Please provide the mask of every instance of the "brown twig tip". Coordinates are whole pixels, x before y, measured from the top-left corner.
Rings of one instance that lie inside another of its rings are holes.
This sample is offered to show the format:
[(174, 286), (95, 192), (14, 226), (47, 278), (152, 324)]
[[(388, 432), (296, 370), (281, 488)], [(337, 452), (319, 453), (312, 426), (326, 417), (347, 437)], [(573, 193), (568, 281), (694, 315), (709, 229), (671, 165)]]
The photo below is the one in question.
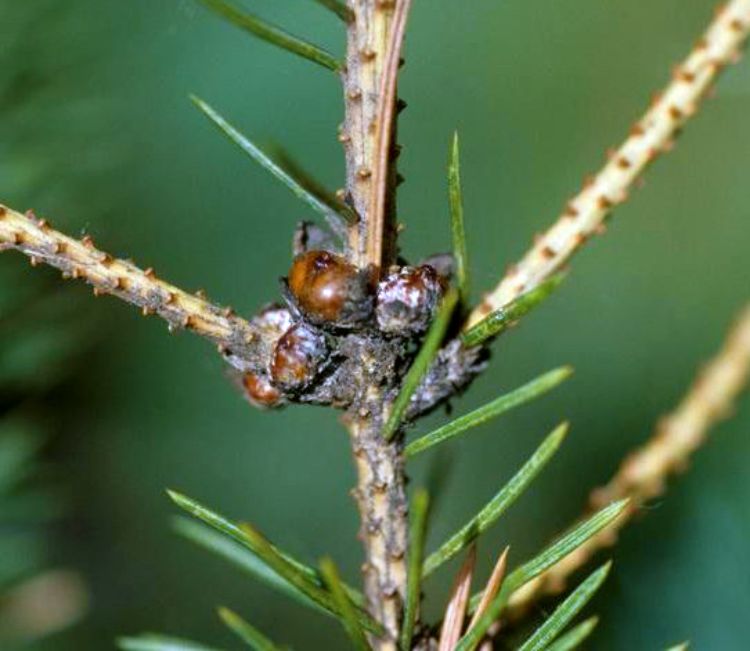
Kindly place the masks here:
[(188, 293), (157, 278), (152, 268), (141, 270), (129, 261), (117, 259), (97, 249), (91, 236), (87, 234), (80, 242), (51, 228), (46, 221), (40, 221), (32, 214), (22, 214), (0, 204), (0, 250), (16, 249), (29, 257), (33, 265), (42, 263), (61, 269), (64, 278), (83, 279), (93, 286), (94, 295), (110, 294), (139, 307), (144, 315), (157, 314), (172, 326), (178, 324), (222, 346), (249, 368), (263, 366), (268, 355), (263, 342), (253, 325), (223, 308), (209, 303), (204, 297)]
[[(701, 101), (709, 92), (719, 72), (735, 61), (750, 32), (750, 0), (731, 0), (718, 15), (685, 61), (679, 65), (670, 85), (655, 97), (649, 110), (631, 130), (628, 138), (613, 154), (603, 169), (584, 184), (584, 188), (567, 206), (561, 217), (526, 254), (518, 264), (513, 274), (506, 275), (485, 301), (494, 310), (500, 309), (518, 296), (518, 286), (523, 285), (526, 290), (533, 289), (560, 268), (580, 247), (617, 205), (626, 200), (628, 190), (639, 178), (649, 164), (660, 154), (669, 151), (679, 130), (695, 113)], [(480, 321), (484, 313), (475, 308), (467, 323), (467, 328)], [(549, 250), (555, 251), (553, 256), (548, 255)]]
[(663, 493), (670, 476), (684, 468), (691, 454), (703, 444), (710, 428), (731, 411), (735, 401), (750, 379), (750, 303), (741, 313), (719, 352), (700, 373), (677, 408), (658, 423), (655, 434), (644, 446), (629, 455), (609, 482), (591, 493), (590, 508), (594, 510), (621, 499), (630, 498), (630, 504), (617, 520), (549, 570), (514, 594), (510, 601), (510, 617), (514, 618), (523, 613), (532, 602), (545, 595), (558, 593), (565, 588), (567, 578), (587, 563), (597, 551), (614, 543), (618, 533), (646, 501)]

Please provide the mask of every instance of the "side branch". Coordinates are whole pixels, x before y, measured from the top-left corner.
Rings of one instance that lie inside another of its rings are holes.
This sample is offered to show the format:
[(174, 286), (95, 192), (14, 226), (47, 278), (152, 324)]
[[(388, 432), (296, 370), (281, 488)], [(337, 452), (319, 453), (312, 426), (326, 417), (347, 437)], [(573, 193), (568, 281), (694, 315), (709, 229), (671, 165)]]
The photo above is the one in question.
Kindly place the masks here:
[(534, 288), (560, 268), (592, 235), (601, 231), (605, 219), (616, 206), (627, 200), (629, 190), (651, 162), (669, 150), (675, 137), (681, 128), (696, 112), (700, 103), (722, 69), (737, 59), (750, 31), (750, 0), (732, 0), (717, 12), (715, 19), (686, 60), (676, 68), (673, 80), (661, 95), (657, 96), (650, 109), (632, 129), (630, 135), (600, 172), (588, 182), (580, 193), (570, 201), (556, 223), (538, 239), (520, 262), (509, 270), (499, 284), (470, 315), (467, 327), (475, 324), (492, 311), (500, 309), (521, 294)]
[(637, 513), (644, 502), (663, 493), (667, 478), (684, 467), (692, 453), (704, 443), (709, 429), (730, 412), (736, 399), (750, 379), (750, 303), (743, 311), (718, 355), (706, 366), (675, 411), (661, 420), (652, 439), (625, 459), (617, 472), (607, 484), (592, 493), (590, 503), (592, 511), (612, 502), (630, 497), (630, 503), (626, 511), (611, 526), (592, 538), (549, 570), (517, 592), (511, 597), (509, 616), (519, 615), (534, 601), (543, 596), (558, 593), (564, 589), (567, 578), (584, 565), (600, 549), (614, 543), (618, 531)]
[(223, 308), (210, 303), (199, 294), (193, 295), (157, 278), (152, 269), (142, 270), (129, 261), (117, 259), (95, 248), (92, 239), (87, 236), (78, 241), (51, 228), (46, 221), (35, 218), (31, 213), (24, 215), (0, 204), (0, 251), (15, 249), (30, 257), (32, 265), (42, 263), (61, 269), (65, 278), (81, 278), (93, 286), (95, 295), (110, 294), (141, 308), (144, 315), (156, 314), (168, 322), (170, 330), (181, 329), (189, 330), (216, 343), (222, 353), (239, 359), (249, 367), (260, 366), (267, 357), (262, 332), (251, 323), (233, 314), (231, 308)]

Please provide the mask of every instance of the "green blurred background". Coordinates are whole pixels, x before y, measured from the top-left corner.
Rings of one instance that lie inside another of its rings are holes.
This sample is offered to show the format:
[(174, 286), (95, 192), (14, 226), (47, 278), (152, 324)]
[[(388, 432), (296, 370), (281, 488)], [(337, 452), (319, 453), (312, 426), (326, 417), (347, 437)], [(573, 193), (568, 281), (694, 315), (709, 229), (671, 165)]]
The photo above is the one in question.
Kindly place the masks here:
[[(276, 296), (276, 282), (289, 263), (292, 225), (311, 214), (286, 191), (219, 136), (187, 101), (188, 92), (200, 94), (258, 141), (283, 143), (333, 189), (342, 183), (342, 156), (335, 132), (342, 113), (339, 85), (331, 73), (269, 47), (222, 23), (188, 0), (24, 0), (24, 56), (10, 56), (6, 46), (21, 22), (0, 23), (3, 70), (39, 59), (45, 111), (30, 109), (1, 131), (4, 139), (33, 138), (37, 160), (55, 150), (46, 183), (30, 191), (19, 180), (11, 149), (3, 148), (1, 201), (45, 214), (55, 225), (75, 233), (90, 232), (103, 248), (149, 266), (179, 286), (204, 289), (245, 315)], [(83, 299), (79, 313), (99, 337), (56, 400), (56, 437), (48, 452), (72, 497), (71, 516), (55, 533), (52, 562), (81, 569), (92, 590), (93, 606), (83, 623), (36, 646), (39, 650), (112, 648), (115, 635), (154, 629), (238, 649), (213, 614), (217, 603), (235, 608), (272, 637), (301, 649), (346, 649), (336, 623), (299, 608), (171, 533), (165, 487), (175, 487), (234, 517), (251, 520), (281, 545), (311, 562), (328, 553), (355, 580), (361, 556), (350, 489), (354, 480), (346, 438), (333, 412), (300, 407), (270, 414), (253, 411), (234, 390), (211, 347), (189, 335), (168, 336), (164, 325), (110, 299)], [(445, 448), (450, 474), (433, 518), (432, 541), (438, 541), (488, 498), (558, 421), (570, 419), (573, 433), (553, 464), (480, 546), (482, 570), (508, 542), (518, 562), (576, 516), (589, 490), (609, 477), (625, 452), (647, 438), (657, 418), (676, 403), (697, 368), (717, 347), (733, 315), (748, 298), (750, 222), (750, 64), (731, 69), (671, 155), (650, 170), (645, 184), (615, 216), (607, 233), (579, 256), (562, 291), (497, 345), (493, 366), (455, 406), (459, 414), (555, 365), (574, 365), (576, 376), (554, 394)], [(415, 1), (400, 94), (410, 103), (401, 123), (403, 249), (412, 259), (450, 247), (444, 165), (451, 131), (460, 129), (471, 262), (476, 290), (490, 287), (603, 159), (606, 148), (618, 142), (711, 16), (712, 0), (516, 0), (463, 2)], [(750, 578), (746, 558), (750, 536), (750, 401), (745, 399), (664, 497), (624, 534), (614, 553), (615, 572), (593, 607), (603, 618), (591, 646), (604, 649), (658, 649), (686, 638), (698, 649), (744, 649), (750, 633)], [(252, 0), (245, 5), (338, 53), (344, 36), (337, 20), (310, 0)], [(53, 288), (63, 287), (53, 272), (28, 270), (20, 256), (8, 255), (1, 270), (17, 284), (46, 273)], [(451, 573), (448, 569), (429, 583), (428, 612), (435, 613), (444, 600)], [(429, 469), (429, 460), (419, 458), (412, 473), (417, 482)], [(6, 13), (22, 0), (0, 0)]]

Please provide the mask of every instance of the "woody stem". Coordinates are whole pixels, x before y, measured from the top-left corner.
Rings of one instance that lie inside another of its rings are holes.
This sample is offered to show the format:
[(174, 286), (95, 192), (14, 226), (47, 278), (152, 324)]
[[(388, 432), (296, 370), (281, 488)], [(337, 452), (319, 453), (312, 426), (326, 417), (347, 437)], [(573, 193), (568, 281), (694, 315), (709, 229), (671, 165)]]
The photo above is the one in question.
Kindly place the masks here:
[[(396, 218), (395, 214), (396, 180), (395, 160), (397, 153), (395, 138), (398, 109), (396, 105), (396, 79), (400, 62), (401, 46), (410, 0), (347, 0), (353, 16), (348, 26), (346, 70), (343, 74), (345, 100), (345, 118), (339, 137), (345, 148), (346, 164), (346, 198), (359, 215), (359, 222), (350, 228), (348, 243), (349, 258), (360, 268), (370, 270), (375, 279), (396, 260)], [(365, 591), (370, 611), (383, 625), (386, 634), (380, 639), (370, 641), (378, 651), (396, 649), (406, 584), (407, 501), (406, 497), (403, 446), (401, 440), (387, 441), (380, 435), (390, 409), (387, 398), (388, 388), (368, 381), (368, 374), (363, 371), (358, 400), (347, 416), (358, 476), (357, 486), (354, 492), (361, 519), (360, 535), (366, 552), (363, 567)]]

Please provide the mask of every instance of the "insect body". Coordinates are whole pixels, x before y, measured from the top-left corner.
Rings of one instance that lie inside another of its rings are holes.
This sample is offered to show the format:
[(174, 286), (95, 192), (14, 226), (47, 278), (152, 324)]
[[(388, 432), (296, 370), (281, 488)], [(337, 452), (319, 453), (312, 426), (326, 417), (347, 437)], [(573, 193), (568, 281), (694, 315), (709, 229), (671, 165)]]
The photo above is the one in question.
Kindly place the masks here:
[(270, 378), (273, 385), (287, 392), (294, 392), (303, 389), (313, 381), (327, 360), (329, 350), (324, 335), (315, 328), (304, 323), (298, 323), (288, 330), (279, 340), (275, 346), (270, 364)]
[(441, 278), (432, 266), (422, 265), (417, 267), (404, 266), (387, 277), (378, 284), (376, 304), (376, 316), (379, 329), (385, 333), (406, 335), (419, 333), (426, 330), (431, 321), (443, 291)]
[(345, 328), (351, 328), (367, 319), (372, 311), (372, 293), (366, 273), (358, 269), (339, 255), (326, 251), (309, 251), (296, 257), (290, 269), (287, 281), (290, 292), (297, 306), (307, 319), (318, 325)]

